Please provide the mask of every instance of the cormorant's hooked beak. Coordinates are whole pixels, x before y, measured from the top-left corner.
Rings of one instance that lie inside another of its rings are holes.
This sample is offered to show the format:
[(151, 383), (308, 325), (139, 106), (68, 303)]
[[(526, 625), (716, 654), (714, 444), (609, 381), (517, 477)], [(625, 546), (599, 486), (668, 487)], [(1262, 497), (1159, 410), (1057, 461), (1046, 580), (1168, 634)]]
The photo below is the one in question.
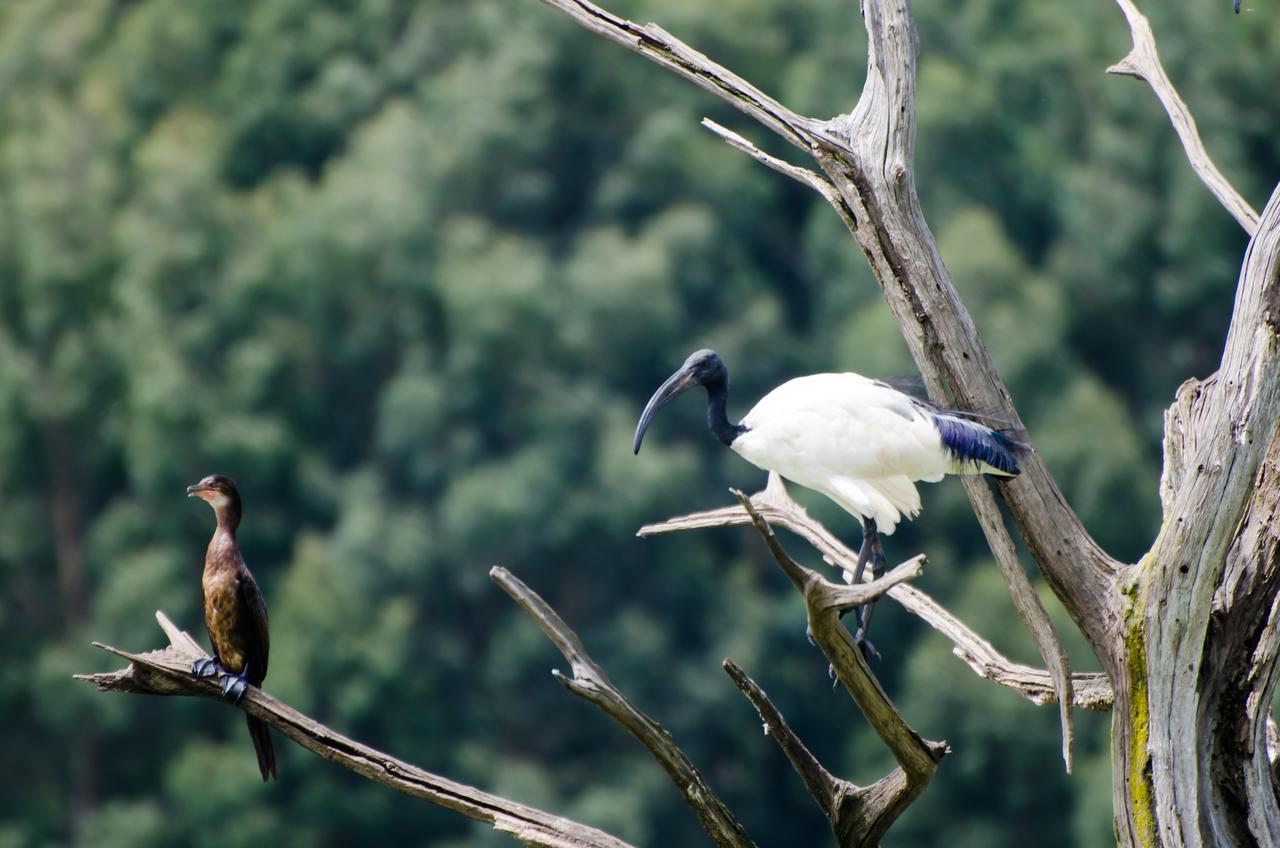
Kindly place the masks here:
[(664, 382), (649, 400), (641, 415), (635, 434), (633, 448), (634, 453), (638, 455), (645, 432), (656, 413), (684, 392), (700, 384), (694, 369), (686, 366), (681, 368)]
[(186, 491), (188, 497), (203, 497), (203, 495), (208, 489), (198, 484), (187, 487)]

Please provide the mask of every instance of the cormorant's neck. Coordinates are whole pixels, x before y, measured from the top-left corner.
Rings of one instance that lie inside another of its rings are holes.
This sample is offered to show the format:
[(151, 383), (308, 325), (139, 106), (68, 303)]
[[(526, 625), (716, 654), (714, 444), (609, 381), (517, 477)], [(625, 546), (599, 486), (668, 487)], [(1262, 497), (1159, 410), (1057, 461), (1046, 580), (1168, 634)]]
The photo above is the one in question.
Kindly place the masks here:
[(224, 533), (234, 539), (241, 517), (240, 505), (233, 501), (215, 510), (217, 522), (216, 533)]
[(708, 395), (708, 427), (718, 440), (726, 446), (730, 446), (737, 437), (746, 432), (747, 428), (739, 424), (732, 424), (727, 417), (726, 408), (728, 389), (727, 378), (706, 384), (706, 388)]

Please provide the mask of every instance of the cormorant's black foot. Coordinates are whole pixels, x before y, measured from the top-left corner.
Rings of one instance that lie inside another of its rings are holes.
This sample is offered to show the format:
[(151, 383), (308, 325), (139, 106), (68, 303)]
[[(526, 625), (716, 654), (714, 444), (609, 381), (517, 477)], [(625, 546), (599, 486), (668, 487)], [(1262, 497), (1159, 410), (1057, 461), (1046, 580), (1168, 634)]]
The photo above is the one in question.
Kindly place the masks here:
[(214, 658), (202, 658), (192, 662), (192, 672), (199, 678), (204, 678), (213, 677), (224, 672)]
[(234, 675), (227, 673), (223, 676), (221, 683), (222, 692), (225, 698), (232, 704), (238, 704), (247, 689), (248, 682), (243, 675)]
[(863, 655), (864, 659), (869, 661), (873, 659), (877, 661), (881, 661), (881, 655), (870, 640), (866, 637), (863, 630), (859, 629), (854, 638), (855, 645), (859, 648)]

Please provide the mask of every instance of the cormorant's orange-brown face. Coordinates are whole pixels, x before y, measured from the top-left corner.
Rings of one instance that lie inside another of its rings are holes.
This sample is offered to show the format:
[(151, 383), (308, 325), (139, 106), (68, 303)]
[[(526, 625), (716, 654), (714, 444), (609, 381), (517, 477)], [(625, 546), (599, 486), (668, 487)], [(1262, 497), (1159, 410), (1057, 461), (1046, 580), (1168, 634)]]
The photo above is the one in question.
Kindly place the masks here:
[(209, 502), (216, 510), (238, 499), (238, 493), (234, 482), (231, 478), (218, 474), (206, 477), (196, 484), (187, 488), (188, 497), (198, 497)]

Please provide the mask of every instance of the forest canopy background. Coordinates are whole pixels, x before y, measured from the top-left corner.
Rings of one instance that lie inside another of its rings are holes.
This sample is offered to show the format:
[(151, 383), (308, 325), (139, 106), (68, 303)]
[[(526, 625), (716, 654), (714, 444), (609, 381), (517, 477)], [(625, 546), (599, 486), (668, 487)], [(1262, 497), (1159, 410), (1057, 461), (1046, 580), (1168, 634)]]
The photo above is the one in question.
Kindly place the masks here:
[[(788, 376), (844, 368), (879, 377), (913, 373), (905, 348), (856, 247), (822, 200), (735, 152), (697, 126), (703, 114), (743, 129), (737, 113), (528, 0), (169, 3), (162, 0), (21, 0), (0, 5), (0, 709), (0, 845), (501, 845), (504, 836), (371, 785), (280, 740), (281, 783), (262, 786), (239, 717), (211, 701), (100, 698), (70, 674), (104, 666), (90, 638), (137, 650), (160, 645), (155, 608), (199, 634), (198, 571), (211, 517), (183, 488), (212, 470), (236, 476), (247, 504), (241, 543), (270, 604), (274, 650), (266, 689), (335, 728), (424, 766), (652, 845), (702, 843), (696, 821), (642, 749), (547, 677), (559, 657), (486, 577), (490, 564), (508, 565), (557, 607), (634, 702), (665, 723), (762, 845), (819, 844), (828, 828), (718, 664), (727, 655), (750, 669), (833, 770), (863, 781), (884, 772), (889, 758), (844, 696), (828, 694), (824, 659), (805, 643), (803, 607), (746, 529), (640, 542), (633, 533), (644, 522), (729, 503), (728, 485), (757, 490), (765, 477), (713, 443), (696, 402), (675, 405), (632, 458), (634, 418), (655, 385), (695, 347), (717, 347), (733, 371), (732, 416)], [(1161, 414), (1181, 379), (1215, 367), (1245, 236), (1190, 172), (1163, 113), (1144, 85), (1102, 74), (1130, 45), (1114, 4), (970, 1), (914, 5), (921, 41), (917, 188), (944, 255), (1041, 452), (1088, 529), (1115, 555), (1136, 557), (1156, 529)], [(1106, 716), (1082, 714), (1076, 776), (1062, 775), (1056, 714), (976, 679), (940, 638), (886, 602), (877, 614), (878, 675), (916, 729), (956, 750), (885, 844), (1097, 846), (1112, 841)], [(1234, 17), (1225, 2), (1149, 9), (1164, 61), (1222, 170), (1259, 207), (1280, 168), (1280, 30), (1261, 8)], [(662, 25), (808, 115), (849, 109), (861, 84), (865, 45), (852, 0), (617, 0), (616, 12)], [(931, 561), (920, 584), (1017, 660), (1036, 662), (959, 485), (926, 486), (924, 515), (888, 540), (894, 562), (922, 550)], [(854, 522), (821, 499), (804, 499), (832, 530), (856, 543)], [(1097, 667), (1080, 642), (1070, 646), (1077, 669)]]

